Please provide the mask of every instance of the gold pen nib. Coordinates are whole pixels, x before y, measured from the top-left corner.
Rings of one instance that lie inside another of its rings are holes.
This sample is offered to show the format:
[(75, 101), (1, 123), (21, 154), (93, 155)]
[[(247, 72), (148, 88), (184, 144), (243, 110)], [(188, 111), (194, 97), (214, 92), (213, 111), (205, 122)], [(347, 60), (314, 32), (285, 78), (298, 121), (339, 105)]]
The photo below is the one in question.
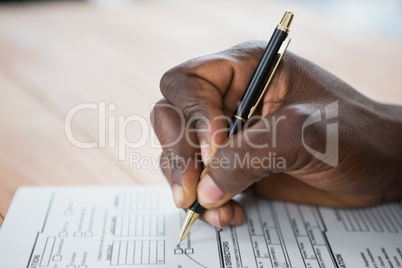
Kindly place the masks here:
[(288, 32), (290, 31), (290, 28), (294, 15), (291, 11), (286, 11), (281, 21), (278, 25), (277, 28), (283, 31)]
[(180, 243), (183, 239), (184, 239), (190, 230), (192, 226), (195, 222), (197, 218), (198, 218), (200, 214), (193, 211), (189, 209), (187, 212), (186, 217), (184, 222), (180, 233), (179, 238), (178, 247)]

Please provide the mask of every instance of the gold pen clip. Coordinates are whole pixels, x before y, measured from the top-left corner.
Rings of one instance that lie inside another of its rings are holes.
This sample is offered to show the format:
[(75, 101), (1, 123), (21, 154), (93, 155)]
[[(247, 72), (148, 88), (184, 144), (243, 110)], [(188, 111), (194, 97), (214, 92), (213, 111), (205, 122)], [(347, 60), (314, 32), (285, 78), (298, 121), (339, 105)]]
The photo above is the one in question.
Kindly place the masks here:
[(252, 116), (262, 99), (274, 75), (279, 64), (282, 59), (284, 54), (288, 47), (291, 40), (289, 37), (286, 37), (278, 51), (278, 56), (277, 60), (275, 64), (264, 88), (256, 103), (250, 110), (250, 112), (248, 116), (248, 119)]

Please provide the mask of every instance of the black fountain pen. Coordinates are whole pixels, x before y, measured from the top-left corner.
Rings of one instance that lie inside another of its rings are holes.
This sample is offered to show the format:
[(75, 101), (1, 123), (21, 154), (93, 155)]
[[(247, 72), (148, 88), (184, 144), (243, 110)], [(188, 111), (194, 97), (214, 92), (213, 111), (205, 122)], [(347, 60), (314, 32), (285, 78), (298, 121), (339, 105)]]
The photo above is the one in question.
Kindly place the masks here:
[[(251, 117), (259, 104), (265, 93), (283, 56), (290, 42), (288, 35), (293, 17), (293, 13), (289, 11), (286, 11), (281, 21), (277, 26), (260, 60), (243, 96), (236, 109), (230, 123), (229, 137), (236, 134), (241, 130), (247, 119)], [(186, 236), (198, 217), (204, 209), (197, 200), (189, 207), (189, 208), (179, 236), (178, 244), (177, 245), (179, 248), (180, 243)]]

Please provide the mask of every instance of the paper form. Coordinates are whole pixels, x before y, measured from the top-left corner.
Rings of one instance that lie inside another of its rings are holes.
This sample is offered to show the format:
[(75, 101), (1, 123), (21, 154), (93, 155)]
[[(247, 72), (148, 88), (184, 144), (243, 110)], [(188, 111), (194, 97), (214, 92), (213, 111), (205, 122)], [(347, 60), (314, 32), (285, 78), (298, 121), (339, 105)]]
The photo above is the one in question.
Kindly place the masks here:
[(199, 267), (220, 268), (306, 267), (310, 268), (327, 267), (355, 268), (366, 267), (402, 267), (402, 203), (395, 203), (361, 209), (337, 209), (303, 205), (247, 196), (238, 199), (245, 206), (246, 220), (241, 226), (217, 229), (200, 220), (196, 222), (186, 239), (181, 244), (181, 248), (176, 248), (176, 244), (185, 213), (174, 206), (169, 188), (148, 186), (128, 186), (124, 187), (24, 187), (19, 189), (13, 201), (0, 232), (0, 268), (26, 267), (31, 268), (49, 267), (54, 268), (150, 267), (195, 268)]

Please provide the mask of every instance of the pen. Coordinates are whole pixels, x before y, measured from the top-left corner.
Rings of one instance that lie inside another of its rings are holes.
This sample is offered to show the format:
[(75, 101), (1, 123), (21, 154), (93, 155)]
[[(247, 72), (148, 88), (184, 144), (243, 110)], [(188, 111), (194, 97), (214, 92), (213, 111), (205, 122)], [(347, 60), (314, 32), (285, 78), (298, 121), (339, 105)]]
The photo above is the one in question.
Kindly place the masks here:
[[(230, 127), (228, 137), (234, 135), (240, 131), (244, 125), (247, 119), (251, 117), (258, 106), (263, 97), (285, 52), (290, 42), (288, 35), (293, 17), (293, 13), (289, 11), (286, 11), (282, 19), (274, 31), (257, 66), (244, 94), (241, 99), (231, 119)], [(185, 238), (198, 217), (204, 209), (197, 200), (188, 208), (185, 220), (182, 227), (177, 245), (178, 247), (181, 241)]]

